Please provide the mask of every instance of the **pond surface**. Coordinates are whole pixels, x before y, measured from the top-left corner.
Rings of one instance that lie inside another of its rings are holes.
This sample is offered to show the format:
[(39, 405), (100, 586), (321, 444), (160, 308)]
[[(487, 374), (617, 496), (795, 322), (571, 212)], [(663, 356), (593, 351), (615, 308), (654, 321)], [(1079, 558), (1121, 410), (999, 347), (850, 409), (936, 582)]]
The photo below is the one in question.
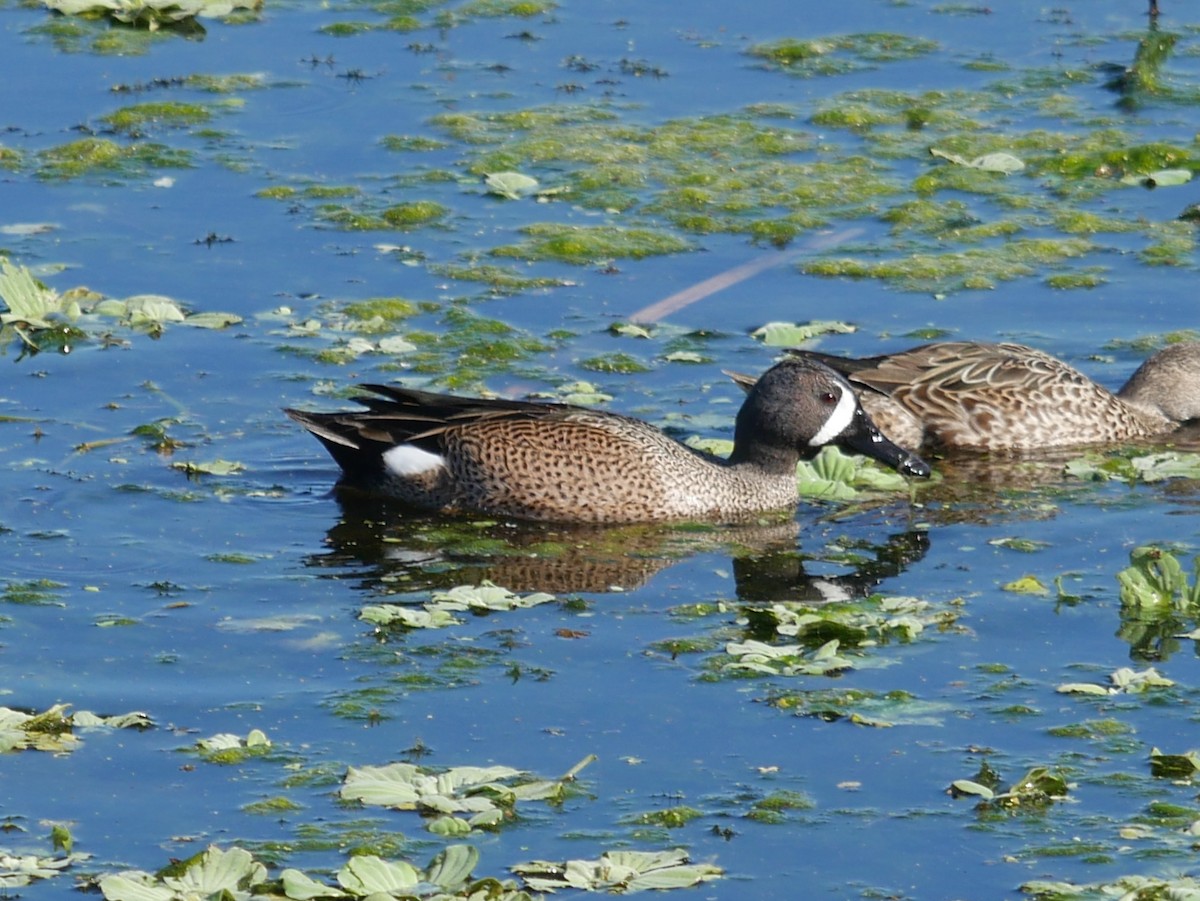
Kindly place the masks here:
[[(1193, 872), (1197, 793), (1188, 773), (1154, 776), (1150, 754), (1195, 751), (1200, 680), (1192, 603), (1154, 614), (1123, 603), (1117, 578), (1137, 546), (1165, 546), (1192, 572), (1198, 495), (1194, 479), (1072, 479), (1059, 462), (944, 465), (934, 486), (800, 507), (793, 522), (749, 528), (567, 530), (421, 517), (331, 493), (337, 468), (279, 409), (341, 407), (359, 381), (596, 400), (686, 435), (729, 437), (740, 392), (720, 370), (763, 371), (778, 351), (750, 334), (769, 322), (835, 321), (854, 328), (818, 339), (822, 350), (866, 356), (945, 335), (1036, 344), (1116, 389), (1150, 350), (1197, 327), (1194, 225), (1176, 218), (1199, 197), (1193, 184), (1145, 187), (1146, 174), (1197, 169), (1200, 28), (1187, 5), (1167, 2), (1156, 24), (1137, 1), (968, 5), (850, 0), (837, 4), (756, 3), (391, 3), (280, 4), (190, 33), (141, 33), (10, 3), (1, 5), (0, 250), (59, 293), (87, 286), (74, 332), (5, 329), (7, 375), (0, 388), (3, 705), (16, 710), (146, 714), (149, 729), (73, 726), (78, 742), (0, 755), (3, 849), (52, 857), (51, 825), (64, 824), (86, 860), (18, 891), (26, 898), (62, 897), (73, 878), (158, 868), (217, 844), (326, 880), (356, 852), (425, 865), (448, 843), (477, 847), (475, 875), (510, 879), (514, 864), (676, 848), (725, 872), (681, 897), (1013, 897), (1035, 880), (1079, 885)], [(431, 768), (504, 765), (552, 780), (595, 754), (559, 804), (520, 800), (510, 822), (451, 838), (427, 830), (432, 818), (339, 799), (345, 769), (407, 761)], [(425, 610), (443, 590), (484, 581), (554, 600), (412, 631), (362, 620), (363, 609), (387, 603)], [(806, 602), (821, 620), (786, 664), (749, 665), (744, 642), (791, 645), (762, 611)], [(948, 793), (956, 779), (1009, 787), (1039, 767), (1060, 784), (1008, 806)], [(637, 329), (621, 328), (649, 305), (748, 263), (757, 271)], [(1137, 693), (1059, 692), (1068, 683), (1105, 686), (1122, 666), (1172, 680)], [(194, 317), (192, 326), (97, 303), (158, 294)], [(261, 730), (272, 745), (244, 756), (198, 751), (198, 741)], [(538, 180), (513, 199), (488, 190), (484, 176), (507, 170)], [(1001, 151), (1025, 163), (1010, 175), (960, 164)]]

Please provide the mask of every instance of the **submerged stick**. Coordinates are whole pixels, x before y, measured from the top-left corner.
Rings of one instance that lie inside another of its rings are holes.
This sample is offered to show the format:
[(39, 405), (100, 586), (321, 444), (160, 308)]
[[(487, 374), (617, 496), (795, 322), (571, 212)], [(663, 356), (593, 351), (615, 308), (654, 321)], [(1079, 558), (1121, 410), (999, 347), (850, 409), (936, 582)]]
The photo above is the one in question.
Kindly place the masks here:
[(785, 252), (764, 255), (706, 279), (639, 310), (630, 316), (630, 321), (645, 324), (654, 323), (683, 308), (751, 277), (767, 269), (791, 262), (800, 256), (828, 249), (857, 237), (865, 231), (860, 228), (850, 228), (817, 236), (805, 242), (800, 246)]

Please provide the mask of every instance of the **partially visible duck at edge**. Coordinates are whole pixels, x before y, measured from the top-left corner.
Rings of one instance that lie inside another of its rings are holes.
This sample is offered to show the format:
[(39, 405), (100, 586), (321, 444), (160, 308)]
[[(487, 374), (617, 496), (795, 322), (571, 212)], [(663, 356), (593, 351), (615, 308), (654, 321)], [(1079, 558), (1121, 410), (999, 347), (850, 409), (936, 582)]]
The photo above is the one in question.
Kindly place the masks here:
[(796, 464), (829, 443), (868, 455), (910, 476), (927, 477), (931, 470), (922, 460), (891, 442), (869, 419), (846, 380), (816, 360), (794, 357), (774, 365), (751, 386), (736, 419), (734, 449), (727, 461), (690, 449), (646, 422), (616, 414), (562, 404), (457, 397), (393, 386), (365, 385), (364, 411), (315, 413), (289, 409), (284, 411), (319, 439), (342, 469), (344, 484), (391, 496), (415, 507), (446, 512), (470, 512), (556, 522), (628, 523), (688, 519), (737, 521), (797, 504)]
[[(1013, 343), (946, 342), (923, 345), (906, 351), (856, 360), (808, 351), (790, 351), (801, 358), (822, 362), (845, 376), (854, 385), (862, 405), (881, 430), (901, 446), (913, 450), (932, 447), (1021, 452), (1093, 444), (1109, 444), (1163, 437), (1200, 416), (1200, 343), (1172, 344), (1148, 358), (1115, 395), (1063, 362), (1039, 350)], [(735, 381), (746, 388), (749, 378), (734, 374)]]

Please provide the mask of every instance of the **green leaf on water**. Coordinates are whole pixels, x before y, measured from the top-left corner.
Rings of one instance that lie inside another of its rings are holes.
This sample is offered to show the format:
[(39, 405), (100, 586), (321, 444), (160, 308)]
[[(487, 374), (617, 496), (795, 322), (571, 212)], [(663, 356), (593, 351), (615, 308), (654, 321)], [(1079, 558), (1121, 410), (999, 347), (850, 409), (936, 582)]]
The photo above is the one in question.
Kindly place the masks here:
[(270, 752), (272, 744), (264, 732), (258, 729), (252, 729), (245, 738), (231, 733), (221, 733), (196, 741), (195, 747), (205, 761), (221, 765), (239, 764), (252, 757), (262, 757)]
[(1060, 693), (1071, 694), (1086, 694), (1106, 696), (1110, 693), (1110, 688), (1102, 685), (1090, 683), (1065, 683), (1057, 686), (1056, 691)]
[(813, 650), (799, 644), (785, 645), (775, 645), (752, 639), (739, 642), (729, 642), (725, 648), (725, 653), (734, 659), (722, 665), (724, 671), (790, 676), (799, 675), (826, 675), (851, 669), (854, 663), (848, 658), (838, 653), (840, 642), (834, 639)]
[(812, 321), (804, 324), (783, 322), (769, 322), (750, 333), (752, 337), (760, 339), (766, 346), (779, 347), (791, 347), (799, 345), (821, 335), (854, 333), (857, 328), (853, 325), (839, 321), (824, 320), (826, 321)]
[(176, 461), (171, 464), (172, 468), (185, 472), (188, 476), (204, 475), (227, 476), (244, 470), (245, 466), (239, 462), (218, 459), (206, 462), (190, 461)]
[(634, 323), (615, 323), (609, 327), (609, 331), (614, 335), (644, 339), (649, 339), (652, 335), (651, 330), (645, 326)]
[(27, 886), (37, 880), (47, 879), (62, 875), (62, 871), (74, 863), (88, 859), (92, 855), (81, 853), (70, 853), (70, 834), (66, 827), (56, 824), (53, 829), (51, 837), (57, 849), (64, 846), (68, 853), (62, 857), (43, 856), (32, 854), (15, 854), (0, 849), (0, 885), (4, 890), (6, 896), (16, 897), (26, 895), (22, 892), (12, 892), (11, 889)]
[(458, 624), (460, 620), (444, 610), (417, 608), (393, 604), (367, 605), (360, 611), (359, 618), (379, 626), (397, 626), (407, 629), (436, 629)]
[(1191, 612), (1200, 600), (1200, 556), (1193, 561), (1193, 577), (1190, 582), (1181, 565), (1174, 555), (1164, 549), (1152, 546), (1141, 546), (1130, 551), (1131, 566), (1117, 573), (1121, 604), (1143, 610), (1164, 612), (1172, 610)]
[(1200, 752), (1194, 751), (1189, 751), (1183, 754), (1165, 754), (1157, 748), (1152, 748), (1150, 755), (1150, 765), (1151, 775), (1158, 778), (1183, 779), (1192, 779), (1200, 769)]
[(140, 871), (129, 871), (102, 877), (98, 883), (106, 901), (170, 901), (178, 897), (177, 893), (172, 889), (159, 884), (153, 875)]
[(473, 845), (452, 845), (437, 854), (425, 872), (425, 881), (438, 886), (446, 891), (454, 891), (466, 884), (479, 860), (479, 851)]
[(378, 893), (386, 897), (401, 894), (413, 894), (412, 890), (422, 882), (420, 871), (404, 861), (389, 862), (373, 855), (354, 856), (337, 874), (338, 883), (356, 897), (364, 897)]
[(1163, 688), (1173, 686), (1176, 682), (1161, 675), (1152, 667), (1139, 672), (1127, 667), (1121, 667), (1109, 675), (1109, 685), (1086, 683), (1067, 683), (1057, 686), (1056, 692), (1067, 694), (1111, 695), (1140, 693), (1153, 688)]
[(979, 783), (963, 779), (965, 780), (956, 780), (951, 783), (951, 792), (954, 796), (965, 795), (971, 795), (980, 797), (986, 800), (992, 800), (995, 796), (994, 791), (990, 788)]
[(1049, 542), (1032, 539), (1016, 537), (1003, 537), (989, 540), (990, 545), (1006, 548), (1027, 553), (1041, 550), (1049, 546)]
[(76, 15), (92, 18), (110, 17), (124, 24), (148, 29), (152, 31), (198, 17), (224, 17), (239, 9), (259, 9), (263, 0), (41, 0), (46, 7), (65, 15)]
[(87, 711), (82, 710), (74, 713), (71, 718), (74, 725), (79, 728), (123, 728), (146, 729), (152, 728), (154, 724), (148, 715), (140, 711), (136, 711), (125, 714), (103, 716)]
[(530, 889), (541, 892), (551, 892), (567, 888), (614, 893), (622, 893), (653, 889), (661, 890), (688, 887), (721, 877), (724, 872), (721, 868), (707, 864), (691, 864), (685, 850), (675, 849), (663, 851), (609, 851), (596, 860), (573, 860), (554, 862), (537, 860), (511, 866), (511, 871), (519, 875)]
[(185, 897), (201, 897), (244, 895), (249, 886), (264, 882), (266, 878), (266, 868), (254, 859), (248, 851), (235, 847), (225, 852), (213, 845), (189, 861), (181, 873), (175, 876), (164, 876), (163, 885)]
[(995, 806), (1017, 811), (1042, 809), (1067, 797), (1070, 787), (1064, 778), (1052, 769), (1038, 766), (1032, 768), (1005, 790), (996, 792), (993, 798), (979, 802), (983, 808)]
[(74, 750), (79, 744), (79, 739), (71, 733), (73, 722), (67, 711), (68, 705), (59, 704), (37, 714), (0, 707), (0, 752), (15, 750), (38, 750), (56, 753)]
[(1193, 172), (1189, 169), (1167, 169), (1146, 173), (1132, 173), (1122, 177), (1121, 182), (1128, 185), (1139, 185), (1151, 188), (1156, 187), (1176, 186), (1188, 183), (1193, 179)]
[(1001, 586), (1002, 590), (1022, 594), (1045, 596), (1050, 594), (1049, 589), (1034, 575), (1028, 574)]
[(222, 329), (243, 322), (243, 318), (235, 314), (216, 312), (202, 312), (188, 315), (182, 320), (184, 324), (196, 327), (212, 329)]
[(521, 596), (485, 580), (478, 586), (465, 585), (434, 593), (431, 599), (420, 606), (391, 604), (370, 605), (360, 610), (359, 619), (384, 627), (393, 626), (409, 629), (443, 628), (462, 622), (453, 614), (467, 612), (479, 614), (509, 611), (528, 608), (556, 600), (554, 595), (538, 592)]
[[(440, 815), (430, 822), (429, 829), (437, 834), (458, 835), (476, 828), (496, 828), (511, 819), (510, 811), (518, 802), (538, 800), (554, 802), (561, 798), (565, 783), (573, 779), (580, 766), (555, 780), (539, 779), (516, 769), (499, 765), (486, 767), (466, 766), (443, 769), (427, 768), (407, 763), (395, 763), (383, 766), (349, 767), (339, 793), (343, 799), (400, 810), (416, 810), (428, 815)], [(444, 864), (456, 868), (464, 867), (464, 861), (454, 860)]]
[(54, 850), (62, 850), (70, 853), (72, 849), (74, 839), (68, 826), (61, 823), (54, 823), (51, 828), (50, 837)]
[(341, 898), (349, 896), (346, 892), (317, 881), (297, 869), (287, 868), (280, 873), (280, 882), (286, 897), (295, 901), (309, 901), (320, 898)]
[(124, 300), (124, 317), (134, 327), (160, 327), (167, 322), (183, 322), (187, 318), (180, 306), (170, 298), (160, 295), (135, 295)]
[[(179, 901), (183, 899), (248, 899), (254, 897), (284, 898), (301, 901), (329, 898), (411, 899), (435, 897), (449, 901), (453, 898), (482, 898), (483, 894), (471, 894), (469, 890), (484, 884), (486, 897), (498, 901), (520, 901), (529, 897), (518, 890), (515, 881), (487, 880), (471, 883), (471, 875), (480, 855), (472, 846), (452, 845), (441, 851), (424, 871), (405, 861), (388, 861), (374, 855), (353, 855), (335, 876), (344, 889), (329, 885), (293, 868), (283, 869), (276, 882), (268, 882), (266, 867), (240, 847), (224, 851), (214, 846), (190, 859), (169, 865), (157, 874), (131, 870), (102, 877), (97, 881), (106, 901)], [(72, 854), (63, 864), (85, 856)]]
[(1125, 458), (1120, 456), (1103, 456), (1093, 452), (1066, 463), (1064, 470), (1067, 475), (1087, 481), (1106, 481), (1113, 480), (1131, 483), (1142, 482), (1151, 483), (1173, 478), (1200, 479), (1200, 454), (1176, 451), (1169, 451)]
[(539, 187), (537, 179), (515, 172), (506, 171), (486, 175), (485, 184), (491, 193), (510, 199), (516, 200), (537, 192)]
[(38, 282), (27, 267), (15, 265), (5, 258), (0, 260), (0, 297), (7, 307), (7, 311), (0, 314), (0, 324), (23, 323), (33, 328), (51, 328), (54, 324), (53, 319), (58, 318), (74, 322), (82, 314), (75, 299), (65, 297)]
[(968, 160), (958, 155), (946, 152), (936, 148), (930, 148), (930, 154), (957, 165), (995, 173), (1008, 174), (1024, 170), (1026, 164), (1014, 155), (1004, 152), (993, 152)]
[(553, 393), (544, 392), (536, 393), (530, 396), (541, 398), (550, 399), (557, 402), (575, 405), (593, 406), (613, 400), (613, 396), (602, 391), (593, 383), (587, 381), (579, 380), (559, 385)]

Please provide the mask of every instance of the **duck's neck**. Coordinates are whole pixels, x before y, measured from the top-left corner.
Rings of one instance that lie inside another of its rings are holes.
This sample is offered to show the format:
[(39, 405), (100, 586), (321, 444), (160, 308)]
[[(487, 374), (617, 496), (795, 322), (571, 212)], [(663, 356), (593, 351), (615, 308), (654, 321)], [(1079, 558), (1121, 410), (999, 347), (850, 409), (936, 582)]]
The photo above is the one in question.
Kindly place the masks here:
[(792, 445), (780, 440), (774, 440), (775, 436), (763, 433), (761, 427), (751, 426), (747, 421), (748, 417), (739, 415), (735, 428), (734, 447), (727, 461), (728, 465), (736, 467), (743, 466), (752, 467), (760, 471), (774, 475), (787, 474), (794, 474), (797, 464), (801, 457), (800, 452)]
[(727, 461), (730, 467), (752, 467), (761, 472), (773, 475), (793, 474), (801, 455), (798, 449), (782, 435), (774, 431), (774, 421), (759, 408), (759, 394), (753, 390), (736, 417), (733, 449)]
[(783, 448), (766, 445), (759, 442), (735, 442), (735, 447), (726, 461), (729, 466), (748, 466), (772, 474), (794, 473), (801, 455), (793, 448)]

